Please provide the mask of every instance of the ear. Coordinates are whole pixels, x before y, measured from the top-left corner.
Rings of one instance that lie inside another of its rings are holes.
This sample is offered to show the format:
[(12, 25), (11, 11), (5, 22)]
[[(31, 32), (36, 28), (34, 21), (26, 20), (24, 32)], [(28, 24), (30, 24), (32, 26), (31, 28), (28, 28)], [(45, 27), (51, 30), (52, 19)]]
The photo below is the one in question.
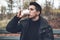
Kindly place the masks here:
[(38, 16), (40, 13), (40, 11), (38, 11)]

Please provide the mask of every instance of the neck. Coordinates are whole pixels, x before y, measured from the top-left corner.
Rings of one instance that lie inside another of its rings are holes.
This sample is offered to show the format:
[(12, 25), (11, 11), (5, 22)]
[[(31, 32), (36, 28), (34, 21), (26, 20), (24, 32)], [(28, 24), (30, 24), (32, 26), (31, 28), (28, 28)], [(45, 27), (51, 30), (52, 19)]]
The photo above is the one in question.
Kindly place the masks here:
[(35, 21), (39, 20), (39, 16), (34, 17), (36, 18), (32, 18), (33, 21)]

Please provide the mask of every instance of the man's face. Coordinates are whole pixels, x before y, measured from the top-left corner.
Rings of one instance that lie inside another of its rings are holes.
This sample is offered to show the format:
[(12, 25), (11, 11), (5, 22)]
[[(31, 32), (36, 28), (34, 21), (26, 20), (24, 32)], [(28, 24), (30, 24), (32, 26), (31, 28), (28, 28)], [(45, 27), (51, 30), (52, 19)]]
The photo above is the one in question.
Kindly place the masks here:
[(36, 10), (35, 6), (34, 5), (30, 5), (28, 9), (29, 9), (29, 14), (30, 12), (29, 18), (34, 18), (39, 15), (40, 12)]

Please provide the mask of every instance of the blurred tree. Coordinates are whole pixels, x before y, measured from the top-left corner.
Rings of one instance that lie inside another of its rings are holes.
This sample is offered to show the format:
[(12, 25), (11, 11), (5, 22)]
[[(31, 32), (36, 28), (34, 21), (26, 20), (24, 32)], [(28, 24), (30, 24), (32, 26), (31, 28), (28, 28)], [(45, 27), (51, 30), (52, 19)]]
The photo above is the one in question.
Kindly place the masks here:
[(45, 3), (46, 6), (44, 7), (45, 15), (48, 15), (46, 16), (50, 15), (50, 13), (52, 9), (52, 7), (51, 2), (46, 1), (46, 5)]
[(29, 5), (30, 2), (35, 2), (37, 0), (24, 0), (24, 9), (26, 9)]
[(60, 4), (58, 9), (60, 10)]
[(27, 8), (29, 4), (30, 3), (26, 2), (24, 4), (24, 9), (28, 9)]
[(8, 0), (8, 1), (9, 13), (12, 13), (12, 8), (13, 0)]
[(35, 2), (37, 0), (32, 0), (30, 1)]
[(7, 7), (1, 6), (1, 9), (0, 20), (3, 20), (4, 19), (6, 15), (5, 16), (6, 8)]
[(7, 0), (8, 5), (8, 9), (7, 18), (11, 18), (12, 16), (13, 10), (13, 6), (12, 8), (13, 4), (13, 0)]
[(1, 6), (1, 14), (5, 14), (6, 8), (7, 7)]

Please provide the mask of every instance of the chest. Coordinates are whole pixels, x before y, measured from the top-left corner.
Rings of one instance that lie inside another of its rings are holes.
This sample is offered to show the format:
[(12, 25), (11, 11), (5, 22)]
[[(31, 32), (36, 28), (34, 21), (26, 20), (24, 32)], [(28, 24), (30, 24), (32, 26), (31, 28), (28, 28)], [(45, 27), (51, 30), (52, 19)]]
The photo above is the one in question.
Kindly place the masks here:
[[(42, 24), (39, 23), (41, 22), (33, 22), (26, 21), (22, 22), (22, 24), (23, 28), (22, 28), (25, 34), (28, 30), (32, 31), (36, 31), (35, 32), (37, 31), (39, 34), (44, 33), (45, 33), (46, 29), (44, 25)], [(42, 26), (41, 27), (41, 25), (42, 25)]]

